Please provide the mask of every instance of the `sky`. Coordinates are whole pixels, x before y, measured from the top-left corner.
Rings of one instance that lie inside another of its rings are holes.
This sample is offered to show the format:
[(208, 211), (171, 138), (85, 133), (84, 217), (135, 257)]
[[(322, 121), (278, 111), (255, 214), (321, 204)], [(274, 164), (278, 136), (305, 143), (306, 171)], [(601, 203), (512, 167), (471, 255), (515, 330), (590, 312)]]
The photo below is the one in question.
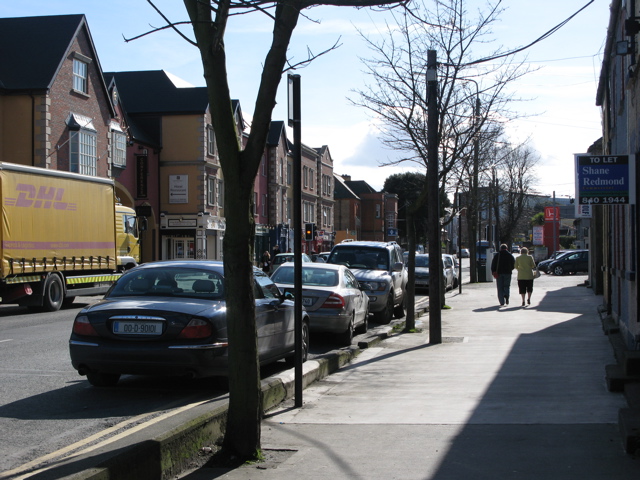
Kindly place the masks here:
[[(586, 5), (591, 4), (559, 31), (516, 57), (526, 60), (535, 71), (514, 82), (511, 87), (517, 96), (528, 99), (514, 108), (525, 117), (507, 124), (507, 132), (515, 142), (527, 138), (540, 157), (533, 189), (544, 195), (575, 196), (573, 154), (583, 152), (602, 135), (599, 108), (595, 105), (597, 88), (609, 16), (609, 0), (539, 0), (533, 3), (520, 0), (503, 0), (502, 5), (507, 9), (493, 28), (494, 45), (511, 50), (528, 44)], [(341, 47), (318, 58), (308, 67), (294, 72), (301, 76), (302, 142), (311, 147), (328, 146), (334, 160), (334, 173), (351, 175), (353, 180), (364, 180), (377, 190), (381, 189), (386, 178), (395, 173), (416, 169), (415, 165), (393, 167), (380, 165), (396, 157), (395, 153), (380, 144), (374, 118), (365, 110), (350, 103), (367, 81), (361, 59), (371, 55), (358, 31), (363, 32), (373, 39), (380, 38), (389, 18), (387, 13), (343, 7), (316, 7), (306, 12), (309, 19), (301, 19), (293, 36), (289, 57), (294, 62), (306, 59), (307, 49), (317, 54), (338, 42)], [(198, 50), (169, 29), (128, 42), (124, 40), (164, 25), (164, 21), (146, 0), (32, 0), (21, 2), (0, 0), (0, 17), (15, 17), (85, 13), (103, 71), (165, 70), (194, 86), (205, 86)], [(232, 98), (238, 99), (247, 119), (252, 115), (264, 57), (271, 38), (271, 25), (259, 14), (234, 18), (229, 24), (226, 37), (229, 79)], [(181, 0), (155, 0), (155, 4), (172, 22), (187, 21), (188, 17)], [(272, 120), (287, 120), (286, 78), (282, 79)], [(486, 0), (466, 0), (470, 14), (486, 4)]]

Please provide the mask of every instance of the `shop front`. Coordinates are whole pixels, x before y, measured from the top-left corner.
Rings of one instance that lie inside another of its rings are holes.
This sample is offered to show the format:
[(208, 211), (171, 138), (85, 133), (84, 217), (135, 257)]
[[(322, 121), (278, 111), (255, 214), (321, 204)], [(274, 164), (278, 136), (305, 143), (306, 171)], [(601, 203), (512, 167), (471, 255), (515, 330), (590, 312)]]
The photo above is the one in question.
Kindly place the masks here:
[(223, 220), (203, 213), (193, 214), (168, 214), (162, 213), (160, 217), (161, 247), (161, 259), (165, 260), (176, 259), (199, 259), (222, 260), (222, 242), (224, 237), (225, 225)]

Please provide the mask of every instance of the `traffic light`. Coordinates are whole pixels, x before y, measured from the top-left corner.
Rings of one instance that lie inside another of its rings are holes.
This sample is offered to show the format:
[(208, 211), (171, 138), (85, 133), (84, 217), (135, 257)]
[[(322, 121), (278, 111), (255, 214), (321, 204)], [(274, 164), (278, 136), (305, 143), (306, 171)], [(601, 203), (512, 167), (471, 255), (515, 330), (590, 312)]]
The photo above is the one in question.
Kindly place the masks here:
[(315, 224), (311, 223), (306, 223), (305, 226), (305, 240), (308, 241), (312, 241), (314, 240), (315, 228)]

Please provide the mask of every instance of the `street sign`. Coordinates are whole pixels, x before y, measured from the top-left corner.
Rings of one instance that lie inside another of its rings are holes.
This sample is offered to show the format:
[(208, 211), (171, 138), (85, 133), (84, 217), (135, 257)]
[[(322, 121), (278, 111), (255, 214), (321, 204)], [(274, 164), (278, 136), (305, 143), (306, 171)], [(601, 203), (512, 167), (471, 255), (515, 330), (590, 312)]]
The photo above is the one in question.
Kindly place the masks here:
[(576, 183), (578, 203), (595, 205), (610, 204), (635, 204), (635, 195), (634, 168), (635, 160), (633, 155), (607, 155), (600, 156), (584, 154), (575, 154), (576, 172)]
[(544, 220), (547, 221), (556, 221), (560, 219), (560, 208), (558, 207), (545, 207), (544, 210)]
[(169, 204), (184, 204), (188, 203), (188, 175), (169, 175)]

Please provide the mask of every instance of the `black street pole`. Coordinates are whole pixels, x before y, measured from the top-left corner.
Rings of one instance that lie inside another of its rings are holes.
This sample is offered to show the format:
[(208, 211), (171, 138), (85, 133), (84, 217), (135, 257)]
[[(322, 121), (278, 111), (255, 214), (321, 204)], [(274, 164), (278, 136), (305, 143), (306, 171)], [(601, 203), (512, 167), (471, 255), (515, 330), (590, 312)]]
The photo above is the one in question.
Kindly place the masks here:
[(300, 408), (303, 404), (302, 331), (302, 258), (301, 254), (302, 244), (301, 200), (301, 177), (302, 173), (301, 162), (301, 102), (300, 75), (288, 75), (289, 101), (289, 124), (293, 129), (293, 175), (294, 203), (293, 214), (294, 242), (293, 250), (294, 254), (294, 288), (295, 358), (294, 383), (295, 407)]
[(436, 50), (428, 50), (427, 65), (427, 104), (428, 108), (427, 129), (427, 178), (429, 237), (430, 278), (429, 293), (429, 344), (442, 344), (441, 305), (441, 288), (443, 270), (441, 258), (440, 231), (439, 177), (438, 172), (438, 129), (439, 121), (437, 67)]

